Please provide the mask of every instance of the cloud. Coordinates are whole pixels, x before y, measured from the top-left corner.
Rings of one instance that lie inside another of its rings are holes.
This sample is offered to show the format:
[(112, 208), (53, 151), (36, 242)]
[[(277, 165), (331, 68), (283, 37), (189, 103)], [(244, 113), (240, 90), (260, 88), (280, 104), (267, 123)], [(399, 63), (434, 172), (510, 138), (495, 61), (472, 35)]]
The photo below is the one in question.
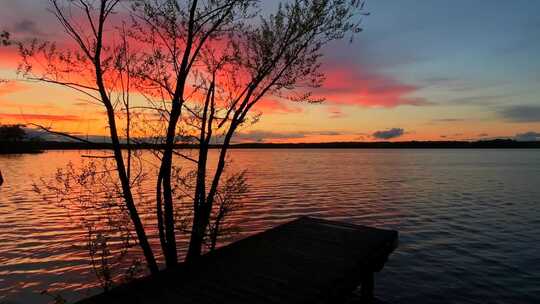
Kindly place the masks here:
[(312, 132), (308, 133), (311, 135), (315, 135), (332, 136), (336, 136), (343, 135), (343, 133), (342, 132), (332, 131), (321, 131), (319, 132)]
[(529, 132), (517, 134), (515, 137), (515, 140), (520, 141), (540, 141), (540, 133), (531, 131)]
[(263, 142), (269, 140), (298, 139), (305, 138), (306, 134), (303, 132), (276, 132), (268, 131), (257, 130), (241, 133), (237, 133), (234, 137), (234, 141), (239, 142)]
[(353, 65), (345, 67), (339, 66), (325, 69), (326, 80), (320, 89), (315, 90), (316, 96), (321, 96), (326, 98), (326, 103), (334, 105), (352, 105), (366, 107), (380, 107), (391, 108), (404, 105), (422, 106), (432, 104), (425, 99), (420, 97), (411, 96), (422, 88), (418, 86), (403, 83), (395, 78), (385, 75), (375, 70), (371, 71), (367, 68)]
[(6, 101), (4, 100), (0, 100), (0, 108), (5, 109), (5, 108), (20, 109), (30, 109), (30, 108), (34, 110), (47, 110), (49, 111), (58, 109), (58, 106), (53, 104), (44, 103), (42, 104), (38, 103), (22, 102), (17, 101), (17, 102)]
[(501, 116), (507, 120), (513, 122), (540, 122), (540, 106), (532, 105), (515, 105), (517, 106), (512, 106), (502, 110), (500, 113)]
[(508, 95), (500, 94), (502, 95), (480, 95), (468, 96), (457, 98), (451, 99), (443, 103), (446, 104), (465, 106), (473, 105), (484, 106), (493, 105), (501, 102), (506, 100), (512, 96)]
[(20, 120), (25, 122), (36, 121), (78, 121), (82, 120), (81, 117), (74, 115), (60, 115), (38, 114), (18, 114), (4, 113), (0, 113), (0, 118)]
[(234, 141), (237, 142), (266, 142), (290, 140), (299, 139), (303, 139), (312, 136), (339, 136), (344, 134), (338, 131), (307, 131), (287, 132), (267, 131), (259, 130), (249, 131), (250, 132), (239, 133), (235, 134)]
[(465, 80), (447, 77), (441, 76), (435, 76), (426, 78), (422, 81), (425, 85), (429, 87), (433, 87), (439, 89), (443, 89), (455, 92), (463, 92), (475, 90), (478, 88), (477, 84), (474, 84), (469, 81), (465, 81)]
[[(460, 133), (455, 133), (453, 134), (443, 134), (439, 136), (441, 138), (455, 140), (463, 140), (463, 136), (466, 134)], [(482, 134), (478, 135), (481, 136), (482, 136)]]
[(465, 121), (465, 119), (459, 118), (443, 118), (441, 119), (433, 119), (432, 122), (460, 122)]
[(328, 110), (329, 116), (327, 117), (334, 119), (346, 117), (346, 113), (342, 111), (342, 110), (340, 107), (336, 106), (329, 106), (331, 107), (327, 107), (327, 112)]
[(387, 140), (397, 138), (402, 136), (405, 134), (404, 129), (400, 128), (394, 128), (387, 130), (377, 131), (372, 134), (372, 137), (376, 139), (380, 139)]
[(292, 105), (292, 101), (285, 102), (272, 99), (265, 99), (258, 102), (254, 108), (266, 114), (285, 113), (298, 113), (302, 112), (302, 108)]
[(88, 101), (84, 101), (84, 100), (82, 101), (73, 103), (73, 105), (79, 107), (96, 106), (96, 104)]
[(32, 20), (26, 19), (24, 19), (14, 24), (13, 28), (13, 32), (17, 33), (21, 33), (35, 35), (40, 35), (42, 34), (35, 22)]

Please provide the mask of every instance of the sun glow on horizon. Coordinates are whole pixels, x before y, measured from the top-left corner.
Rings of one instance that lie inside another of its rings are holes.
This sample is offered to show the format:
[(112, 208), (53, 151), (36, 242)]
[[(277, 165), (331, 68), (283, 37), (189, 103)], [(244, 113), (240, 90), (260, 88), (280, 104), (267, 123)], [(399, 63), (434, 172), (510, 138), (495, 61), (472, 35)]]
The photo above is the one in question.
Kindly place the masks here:
[[(270, 96), (254, 108), (264, 114), (256, 125), (240, 130), (237, 141), (274, 142), (317, 142), (397, 140), (474, 140), (496, 138), (515, 138), (521, 134), (540, 132), (540, 90), (537, 84), (540, 62), (530, 55), (540, 52), (540, 45), (530, 38), (539, 35), (538, 29), (521, 27), (533, 11), (515, 3), (513, 13), (508, 17), (513, 21), (499, 36), (479, 35), (500, 26), (485, 24), (484, 17), (474, 14), (476, 6), (472, 5), (470, 12), (463, 13), (464, 24), (448, 30), (442, 19), (447, 15), (429, 5), (423, 6), (413, 5), (399, 10), (386, 3), (369, 3), (369, 9), (373, 15), (365, 19), (364, 31), (351, 43), (345, 42), (335, 43), (326, 49), (322, 67), (326, 79), (321, 87), (314, 91), (315, 95), (325, 98), (325, 102), (318, 104), (295, 103)], [(25, 81), (14, 73), (21, 61), (16, 47), (0, 47), (0, 78), (12, 81), (0, 84), (0, 124), (39, 124), (62, 131), (91, 136), (107, 136), (109, 132), (103, 107), (81, 94), (55, 85)], [(65, 46), (68, 40), (54, 17), (42, 13), (46, 5), (25, 1), (4, 5), (13, 9), (0, 12), (0, 29), (10, 30), (17, 37), (35, 37), (56, 41)], [(432, 27), (422, 32), (415, 27), (421, 22), (412, 17), (417, 15), (429, 20)], [(387, 138), (375, 138), (374, 133), (403, 128), (403, 132)], [(475, 37), (483, 42), (462, 47), (456, 42), (459, 37), (467, 41)], [(405, 30), (406, 41), (394, 33), (398, 25)], [(513, 38), (516, 33), (531, 43), (521, 43)], [(495, 6), (486, 10), (486, 16), (498, 10)], [(133, 94), (133, 101), (142, 103), (140, 96)], [(268, 9), (272, 4), (264, 4), (263, 9)], [(432, 41), (428, 47), (423, 41)]]

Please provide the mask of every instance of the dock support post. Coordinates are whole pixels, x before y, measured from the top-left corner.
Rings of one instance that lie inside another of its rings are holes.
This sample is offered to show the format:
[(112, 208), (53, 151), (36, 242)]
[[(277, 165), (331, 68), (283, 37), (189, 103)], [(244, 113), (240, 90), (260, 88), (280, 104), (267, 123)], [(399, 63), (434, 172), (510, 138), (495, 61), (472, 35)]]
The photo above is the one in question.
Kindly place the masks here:
[(374, 298), (374, 273), (370, 271), (364, 274), (362, 279), (361, 286), (361, 299), (366, 303), (372, 303), (372, 302)]

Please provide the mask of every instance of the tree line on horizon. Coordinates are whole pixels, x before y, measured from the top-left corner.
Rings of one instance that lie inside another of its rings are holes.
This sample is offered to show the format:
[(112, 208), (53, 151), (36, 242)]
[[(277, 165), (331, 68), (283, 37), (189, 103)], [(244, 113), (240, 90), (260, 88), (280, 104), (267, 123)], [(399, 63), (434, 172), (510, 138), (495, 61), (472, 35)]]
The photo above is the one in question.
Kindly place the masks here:
[(11, 142), (13, 143), (20, 142), (26, 139), (26, 133), (24, 129), (23, 130), (24, 125), (17, 124), (13, 124), (5, 125), (0, 124), (0, 142)]

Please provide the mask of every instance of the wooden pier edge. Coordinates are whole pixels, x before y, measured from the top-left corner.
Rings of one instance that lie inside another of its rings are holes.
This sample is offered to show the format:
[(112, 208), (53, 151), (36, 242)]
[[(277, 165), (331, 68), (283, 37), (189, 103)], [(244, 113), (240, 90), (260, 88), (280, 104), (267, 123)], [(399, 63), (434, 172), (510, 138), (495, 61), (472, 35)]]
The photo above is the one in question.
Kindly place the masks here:
[(304, 216), (297, 219), (222, 247), (204, 256), (197, 262), (189, 265), (181, 264), (177, 269), (162, 271), (158, 276), (141, 278), (107, 292), (76, 302), (80, 304), (138, 303), (142, 304), (159, 303), (236, 303), (342, 303), (349, 298), (357, 288), (361, 286), (360, 303), (374, 303), (374, 273), (381, 271), (389, 256), (398, 247), (398, 232)]

